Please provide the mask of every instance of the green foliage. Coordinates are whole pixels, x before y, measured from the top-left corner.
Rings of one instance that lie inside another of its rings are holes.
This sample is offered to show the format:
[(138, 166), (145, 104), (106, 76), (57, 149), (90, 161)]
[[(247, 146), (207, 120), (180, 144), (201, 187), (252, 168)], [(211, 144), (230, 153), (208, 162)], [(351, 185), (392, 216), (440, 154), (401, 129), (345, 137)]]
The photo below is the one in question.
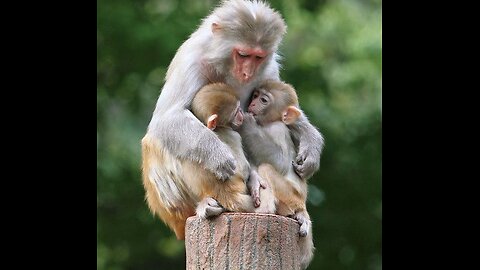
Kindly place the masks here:
[[(271, 5), (282, 13), (288, 25), (288, 32), (281, 47), (283, 58), (282, 78), (297, 88), (301, 106), (311, 121), (324, 134), (326, 144), (321, 159), (321, 169), (309, 181), (309, 211), (312, 217), (316, 250), (315, 257), (309, 269), (381, 269), (381, 233), (382, 229), (381, 168), (382, 149), (381, 78), (382, 63), (381, 26), (381, 0), (294, 1), (271, 1)], [(99, 0), (97, 4), (97, 269), (184, 269), (185, 263), (183, 242), (177, 241), (174, 236), (159, 219), (151, 215), (145, 202), (140, 169), (140, 141), (150, 120), (169, 63), (178, 47), (199, 24), (201, 20), (218, 1), (130, 0)]]

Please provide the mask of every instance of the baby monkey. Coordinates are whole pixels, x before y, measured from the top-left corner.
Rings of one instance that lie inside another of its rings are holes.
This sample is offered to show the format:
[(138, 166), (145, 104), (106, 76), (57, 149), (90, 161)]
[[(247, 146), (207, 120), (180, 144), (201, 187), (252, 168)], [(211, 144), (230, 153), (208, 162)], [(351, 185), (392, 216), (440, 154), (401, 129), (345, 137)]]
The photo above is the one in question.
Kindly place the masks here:
[(306, 179), (301, 179), (295, 172), (292, 163), (297, 155), (295, 146), (292, 140), (288, 126), (296, 121), (303, 114), (299, 108), (297, 95), (293, 87), (286, 83), (275, 81), (266, 81), (253, 91), (251, 102), (248, 107), (248, 113), (244, 115), (243, 124), (239, 130), (242, 137), (245, 151), (253, 166), (258, 166), (258, 172), (261, 178), (271, 185), (277, 201), (276, 210), (277, 214), (294, 218), (301, 224), (299, 232), (302, 251), (302, 268), (306, 268), (313, 257), (314, 248), (310, 218), (306, 208), (307, 190)]
[(270, 189), (259, 194), (259, 185), (261, 181), (256, 171), (252, 170), (245, 156), (240, 135), (236, 130), (242, 125), (244, 114), (240, 106), (240, 101), (234, 90), (225, 83), (214, 83), (204, 86), (194, 97), (191, 108), (194, 115), (217, 135), (219, 139), (229, 147), (236, 160), (236, 172), (231, 178), (224, 181), (217, 179), (214, 174), (194, 163), (189, 163), (186, 176), (190, 189), (200, 201), (196, 209), (197, 215), (204, 217), (215, 216), (224, 211), (242, 212), (275, 213), (275, 204), (274, 197)]

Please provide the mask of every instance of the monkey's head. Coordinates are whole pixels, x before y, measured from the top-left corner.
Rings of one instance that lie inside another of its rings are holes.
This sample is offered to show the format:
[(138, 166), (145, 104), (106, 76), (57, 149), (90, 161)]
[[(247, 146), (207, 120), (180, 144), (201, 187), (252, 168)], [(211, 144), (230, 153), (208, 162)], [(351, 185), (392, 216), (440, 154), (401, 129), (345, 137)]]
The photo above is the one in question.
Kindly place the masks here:
[(214, 130), (217, 126), (237, 128), (243, 123), (243, 112), (240, 107), (240, 102), (234, 90), (226, 84), (222, 83), (213, 83), (205, 86), (200, 89), (195, 96), (192, 102), (191, 108), (194, 115), (208, 127), (209, 129)]
[(229, 0), (231, 1), (223, 1), (221, 5), (215, 9), (207, 22), (211, 23), (210, 27), (213, 34), (209, 50), (206, 53), (206, 59), (212, 63), (217, 68), (217, 72), (227, 75), (235, 79), (238, 83), (243, 84), (249, 83), (261, 73), (266, 65), (270, 61), (276, 61), (274, 55), (286, 31), (287, 27), (283, 19), (280, 14), (261, 1)]
[(251, 102), (248, 107), (248, 112), (252, 114), (256, 120), (258, 124), (262, 125), (277, 121), (282, 121), (286, 124), (289, 125), (295, 122), (301, 114), (298, 103), (298, 99), (294, 88), (290, 85), (282, 82), (274, 81), (266, 81), (253, 91)]

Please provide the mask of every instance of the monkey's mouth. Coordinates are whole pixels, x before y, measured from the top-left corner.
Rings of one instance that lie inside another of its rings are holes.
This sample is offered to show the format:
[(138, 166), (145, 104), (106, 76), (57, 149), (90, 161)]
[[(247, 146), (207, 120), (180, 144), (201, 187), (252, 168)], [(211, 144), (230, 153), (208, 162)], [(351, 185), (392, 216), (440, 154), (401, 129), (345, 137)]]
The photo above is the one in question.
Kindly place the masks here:
[(256, 113), (253, 112), (249, 110), (248, 113), (250, 114), (254, 117), (258, 116), (256, 114)]

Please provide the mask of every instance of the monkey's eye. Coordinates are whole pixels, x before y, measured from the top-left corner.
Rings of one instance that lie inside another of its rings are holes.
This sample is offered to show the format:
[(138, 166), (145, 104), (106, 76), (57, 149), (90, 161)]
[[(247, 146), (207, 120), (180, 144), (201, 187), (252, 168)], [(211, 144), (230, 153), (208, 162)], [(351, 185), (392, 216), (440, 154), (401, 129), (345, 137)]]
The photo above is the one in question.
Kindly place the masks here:
[(264, 58), (262, 57), (257, 55), (256, 58), (258, 60), (260, 60)]
[(249, 55), (248, 54), (244, 52), (239, 51), (237, 52), (240, 57), (245, 58), (243, 57), (248, 57)]
[(261, 97), (260, 100), (263, 104), (266, 104), (268, 101), (269, 100), (264, 97)]
[(252, 96), (253, 99), (256, 99), (259, 95), (257, 91), (255, 91)]

